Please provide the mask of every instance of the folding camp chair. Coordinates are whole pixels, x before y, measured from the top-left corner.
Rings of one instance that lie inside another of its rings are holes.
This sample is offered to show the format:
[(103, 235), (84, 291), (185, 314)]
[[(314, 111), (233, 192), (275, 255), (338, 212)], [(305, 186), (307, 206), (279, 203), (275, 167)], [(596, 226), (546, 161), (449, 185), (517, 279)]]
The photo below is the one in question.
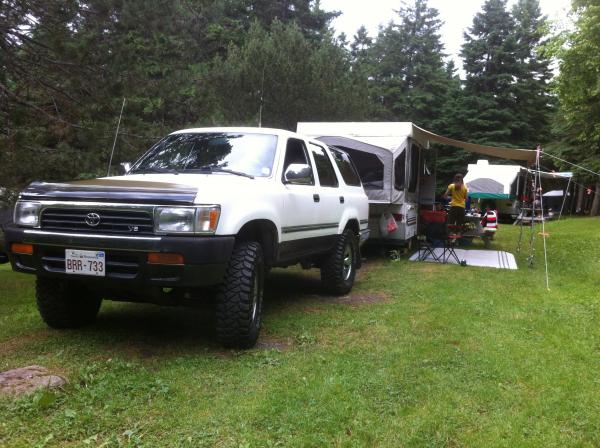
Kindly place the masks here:
[(439, 262), (441, 261), (438, 255), (436, 255), (435, 248), (430, 240), (429, 241), (426, 234), (420, 234), (416, 237), (418, 253), (417, 260), (422, 261), (429, 259)]
[(466, 266), (466, 260), (460, 260), (455, 250), (457, 246), (463, 237), (462, 233), (464, 230), (464, 226), (460, 225), (454, 225), (448, 224), (446, 227), (446, 231), (444, 237), (444, 243), (443, 250), (441, 258), (443, 263), (447, 263), (451, 258), (458, 264), (462, 266)]
[(441, 229), (445, 228), (446, 212), (422, 209), (419, 214), (420, 220), (418, 234), (416, 239), (418, 252), (417, 260), (422, 261), (429, 259), (437, 262), (441, 262), (440, 256), (436, 253), (435, 248), (443, 245), (439, 234)]

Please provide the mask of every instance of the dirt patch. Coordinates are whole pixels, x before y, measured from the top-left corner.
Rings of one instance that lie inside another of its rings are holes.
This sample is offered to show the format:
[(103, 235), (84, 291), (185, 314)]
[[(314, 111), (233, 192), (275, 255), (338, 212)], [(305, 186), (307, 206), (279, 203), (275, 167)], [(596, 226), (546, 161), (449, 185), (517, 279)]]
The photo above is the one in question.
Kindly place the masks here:
[(389, 302), (390, 298), (388, 294), (377, 292), (374, 293), (361, 295), (356, 294), (340, 297), (333, 299), (333, 303), (335, 303), (353, 306), (366, 305), (385, 302)]
[(44, 367), (36, 365), (29, 366), (10, 370), (0, 373), (0, 394), (9, 395), (20, 395), (32, 393), (36, 390), (44, 388), (56, 388), (61, 387), (67, 383), (66, 379), (60, 376), (52, 374)]
[(287, 341), (277, 340), (269, 339), (271, 340), (259, 340), (256, 345), (254, 349), (263, 350), (273, 350), (284, 351), (288, 350), (292, 347), (291, 343)]
[(35, 332), (11, 338), (7, 340), (0, 342), (0, 356), (9, 354), (13, 352), (17, 351), (30, 344), (34, 342), (42, 340), (47, 338), (50, 336), (50, 332), (47, 330), (41, 330)]
[(389, 260), (387, 257), (383, 259), (363, 259), (361, 268), (357, 272), (358, 278), (362, 278), (361, 277), (371, 273), (371, 272), (388, 264)]

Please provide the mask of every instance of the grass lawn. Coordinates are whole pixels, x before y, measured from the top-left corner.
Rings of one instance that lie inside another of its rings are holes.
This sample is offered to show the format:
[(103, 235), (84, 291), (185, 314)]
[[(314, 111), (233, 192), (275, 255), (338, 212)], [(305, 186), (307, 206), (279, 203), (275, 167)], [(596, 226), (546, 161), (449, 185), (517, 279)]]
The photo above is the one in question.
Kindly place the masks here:
[[(269, 279), (261, 347), (245, 352), (224, 351), (215, 344), (206, 312), (104, 302), (97, 324), (85, 329), (61, 332), (45, 328), (34, 305), (33, 278), (0, 266), (0, 370), (38, 363), (66, 376), (70, 382), (62, 392), (40, 392), (20, 399), (0, 398), (0, 446), (217, 446), (221, 447), (322, 446), (481, 446), (526, 447), (600, 446), (600, 219), (584, 218), (548, 223), (550, 291), (545, 288), (541, 238), (537, 239), (536, 265), (530, 270), (526, 262), (528, 239), (524, 237), (525, 251), (518, 255), (519, 271), (372, 259), (364, 266), (350, 298), (321, 297), (316, 271), (275, 270)], [(495, 246), (514, 253), (520, 228), (502, 225)]]

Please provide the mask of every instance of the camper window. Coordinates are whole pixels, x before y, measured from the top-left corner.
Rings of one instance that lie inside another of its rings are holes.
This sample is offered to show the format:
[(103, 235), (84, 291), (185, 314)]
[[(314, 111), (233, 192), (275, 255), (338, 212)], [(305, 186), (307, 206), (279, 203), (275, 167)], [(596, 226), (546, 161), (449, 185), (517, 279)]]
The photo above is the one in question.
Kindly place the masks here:
[(353, 165), (348, 155), (341, 151), (330, 147), (332, 154), (344, 181), (348, 186), (361, 186), (360, 178)]
[(320, 185), (326, 187), (339, 187), (338, 179), (330, 159), (326, 153), (325, 149), (320, 146), (310, 143), (309, 145), (315, 163)]
[(395, 159), (394, 166), (394, 185), (396, 190), (404, 190), (405, 186), (406, 158), (406, 149)]

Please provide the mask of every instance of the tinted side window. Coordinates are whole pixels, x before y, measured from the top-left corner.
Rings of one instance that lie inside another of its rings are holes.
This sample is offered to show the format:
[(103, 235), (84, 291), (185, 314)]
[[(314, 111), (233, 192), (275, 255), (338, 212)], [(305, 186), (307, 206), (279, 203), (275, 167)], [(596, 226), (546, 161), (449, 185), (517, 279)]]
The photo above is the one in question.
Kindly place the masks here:
[(361, 186), (360, 178), (353, 165), (348, 155), (341, 151), (331, 148), (331, 152), (345, 183), (350, 186)]
[(405, 187), (405, 176), (406, 168), (405, 170), (406, 160), (406, 149), (401, 154), (401, 155), (397, 157), (394, 163), (394, 185), (396, 190), (403, 190)]
[[(300, 164), (311, 165), (307, 155), (306, 146), (302, 140), (294, 139), (289, 139), (286, 146), (286, 152), (284, 161), (283, 176), (285, 173), (290, 164)], [(313, 176), (313, 186), (314, 184), (314, 174)]]
[(384, 170), (384, 166), (380, 159), (374, 154), (368, 153), (343, 146), (337, 146), (342, 150), (349, 155), (354, 164), (357, 169), (364, 188), (367, 190), (378, 190), (383, 189)]
[(320, 146), (312, 144), (309, 144), (315, 163), (321, 186), (332, 187), (336, 187), (339, 185), (337, 177), (330, 159), (327, 154), (324, 148)]

